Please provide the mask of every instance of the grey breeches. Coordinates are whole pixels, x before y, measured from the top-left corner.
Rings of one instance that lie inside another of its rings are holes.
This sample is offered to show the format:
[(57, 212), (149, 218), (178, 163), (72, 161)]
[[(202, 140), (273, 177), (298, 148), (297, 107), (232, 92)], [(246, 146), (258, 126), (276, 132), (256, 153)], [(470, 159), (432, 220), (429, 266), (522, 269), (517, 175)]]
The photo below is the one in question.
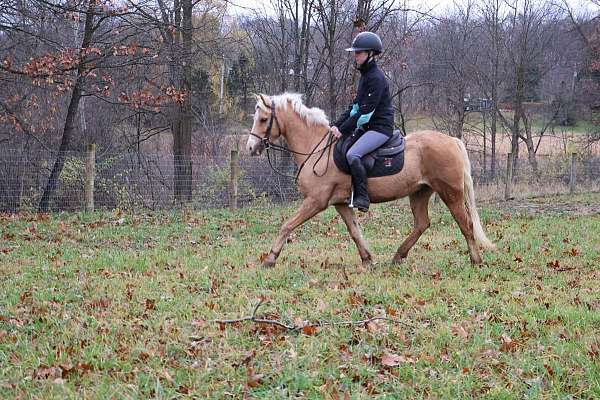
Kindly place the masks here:
[(389, 137), (386, 135), (377, 131), (369, 130), (362, 135), (347, 152), (346, 157), (349, 164), (352, 164), (352, 161), (356, 159), (360, 159), (367, 154), (371, 152), (379, 147), (389, 140)]

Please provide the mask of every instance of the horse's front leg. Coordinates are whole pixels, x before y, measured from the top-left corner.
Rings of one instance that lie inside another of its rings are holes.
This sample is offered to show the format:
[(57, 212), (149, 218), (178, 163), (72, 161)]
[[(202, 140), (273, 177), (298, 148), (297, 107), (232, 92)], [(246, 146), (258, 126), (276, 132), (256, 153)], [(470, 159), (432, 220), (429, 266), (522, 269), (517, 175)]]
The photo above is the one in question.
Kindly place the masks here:
[(369, 265), (372, 261), (372, 257), (367, 244), (363, 237), (354, 212), (355, 211), (345, 204), (337, 204), (335, 207), (346, 225), (348, 230), (358, 249), (362, 262), (363, 266)]
[(263, 262), (263, 266), (268, 267), (274, 266), (286, 240), (292, 231), (306, 221), (318, 213), (325, 209), (327, 205), (323, 206), (321, 203), (310, 198), (305, 198), (300, 207), (292, 218), (287, 221), (280, 229), (278, 236), (274, 240), (272, 244), (271, 250)]

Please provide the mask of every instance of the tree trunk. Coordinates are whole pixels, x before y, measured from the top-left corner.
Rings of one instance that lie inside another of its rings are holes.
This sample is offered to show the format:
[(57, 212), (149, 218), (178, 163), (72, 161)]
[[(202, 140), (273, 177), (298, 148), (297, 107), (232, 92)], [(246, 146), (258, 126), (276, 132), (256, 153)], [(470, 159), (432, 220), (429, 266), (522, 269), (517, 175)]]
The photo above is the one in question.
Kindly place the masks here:
[[(496, 108), (494, 105), (491, 115), (490, 135), (491, 145), (491, 168), (490, 172), (492, 180), (494, 180), (496, 175), (496, 145), (497, 123), (497, 115)], [(495, 82), (492, 91), (492, 103), (496, 104), (497, 99), (495, 87)]]
[[(302, 26), (299, 26), (300, 22), (300, 18), (299, 14), (300, 10), (300, 0), (295, 0), (294, 7), (295, 5), (295, 13), (293, 16), (293, 21), (294, 25), (293, 29), (294, 37), (294, 53), (293, 73), (294, 91), (299, 92), (301, 88), (301, 82), (300, 80), (301, 76), (300, 72), (302, 63), (303, 55), (302, 56), (303, 45), (302, 41), (304, 33), (304, 21), (302, 21)], [(305, 15), (305, 12), (302, 13)]]
[(331, 20), (328, 27), (328, 42), (327, 46), (328, 50), (328, 71), (329, 75), (328, 80), (329, 102), (329, 114), (333, 119), (336, 114), (337, 101), (336, 90), (335, 60), (334, 54), (335, 46), (336, 16), (336, 4), (335, 0), (330, 0), (330, 16)]
[(330, 114), (334, 119), (336, 115), (337, 100), (336, 102), (336, 78), (335, 73), (333, 52), (331, 49), (328, 58), (329, 67), (328, 70), (328, 83), (329, 105), (329, 116)]
[(310, 27), (312, 16), (312, 9), (313, 1), (304, 0), (303, 24), (302, 43), (303, 48), (302, 71), (302, 75), (304, 87), (304, 92), (306, 97), (306, 101), (309, 105), (311, 102), (313, 89), (309, 86), (308, 72), (309, 48), (311, 40)]
[[(50, 202), (54, 195), (57, 187), (59, 178), (65, 163), (66, 153), (70, 148), (71, 142), (75, 128), (75, 122), (82, 93), (82, 88), (85, 79), (82, 75), (84, 68), (84, 63), (82, 58), (77, 69), (77, 77), (72, 92), (63, 129), (59, 152), (38, 207), (38, 211), (44, 213), (49, 211)], [(90, 45), (94, 29), (94, 20), (96, 1), (91, 0), (88, 5), (84, 28), (84, 34), (80, 49), (81, 58), (84, 57), (83, 49), (87, 49)]]
[(512, 159), (513, 169), (512, 167), (513, 172), (512, 177), (514, 178), (517, 173), (517, 168), (516, 170), (518, 160), (519, 144), (519, 133), (520, 129), (519, 122), (519, 118), (518, 114), (516, 110), (514, 110), (513, 123), (511, 127), (511, 147)]
[(524, 114), (523, 109), (523, 104), (525, 81), (525, 71), (523, 65), (522, 55), (520, 61), (516, 67), (515, 74), (515, 97), (513, 115), (511, 152), (513, 156), (513, 178), (518, 174), (517, 168), (519, 145), (519, 140), (521, 136), (520, 131), (520, 122), (521, 118)]
[(531, 166), (536, 177), (539, 175), (537, 161), (535, 155), (535, 147), (533, 142), (531, 126), (531, 122), (523, 112), (522, 119), (524, 124), (526, 135), (526, 145), (528, 152), (528, 159)]
[(182, 0), (182, 41), (183, 65), (180, 78), (181, 87), (186, 94), (182, 104), (178, 107), (177, 118), (172, 127), (173, 139), (174, 175), (174, 193), (175, 203), (182, 204), (192, 201), (192, 176), (191, 143), (192, 118), (191, 107), (191, 70), (192, 16), (192, 0)]
[(461, 91), (461, 95), (458, 100), (461, 100), (458, 105), (457, 114), (457, 118), (454, 129), (454, 136), (459, 139), (462, 139), (463, 132), (464, 122), (466, 115), (463, 104), (462, 105), (462, 100), (464, 97), (464, 91)]

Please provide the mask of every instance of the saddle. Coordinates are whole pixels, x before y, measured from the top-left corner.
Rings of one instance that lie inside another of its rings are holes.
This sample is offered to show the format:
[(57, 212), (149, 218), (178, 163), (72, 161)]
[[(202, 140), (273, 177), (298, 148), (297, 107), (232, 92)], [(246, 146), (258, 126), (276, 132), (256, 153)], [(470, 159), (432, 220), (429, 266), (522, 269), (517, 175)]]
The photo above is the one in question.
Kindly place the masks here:
[[(381, 177), (396, 174), (402, 170), (404, 162), (405, 138), (401, 135), (399, 130), (395, 130), (391, 138), (379, 148), (368, 154), (363, 157), (362, 161), (367, 173), (367, 177)], [(336, 165), (340, 170), (346, 174), (351, 175), (349, 166), (346, 159), (347, 152), (351, 147), (365, 131), (360, 130), (356, 130), (353, 134), (340, 138), (335, 145), (333, 153), (333, 158)]]

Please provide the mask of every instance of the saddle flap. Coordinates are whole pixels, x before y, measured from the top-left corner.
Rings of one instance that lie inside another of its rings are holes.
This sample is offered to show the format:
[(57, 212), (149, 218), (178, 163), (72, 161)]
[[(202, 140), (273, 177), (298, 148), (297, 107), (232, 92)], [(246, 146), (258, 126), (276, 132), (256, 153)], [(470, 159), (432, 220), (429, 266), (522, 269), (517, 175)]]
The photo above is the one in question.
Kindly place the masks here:
[(400, 153), (400, 152), (404, 151), (405, 145), (405, 138), (401, 135), (399, 130), (396, 130), (391, 138), (382, 146), (375, 151), (375, 156), (380, 157), (388, 157), (393, 156)]

